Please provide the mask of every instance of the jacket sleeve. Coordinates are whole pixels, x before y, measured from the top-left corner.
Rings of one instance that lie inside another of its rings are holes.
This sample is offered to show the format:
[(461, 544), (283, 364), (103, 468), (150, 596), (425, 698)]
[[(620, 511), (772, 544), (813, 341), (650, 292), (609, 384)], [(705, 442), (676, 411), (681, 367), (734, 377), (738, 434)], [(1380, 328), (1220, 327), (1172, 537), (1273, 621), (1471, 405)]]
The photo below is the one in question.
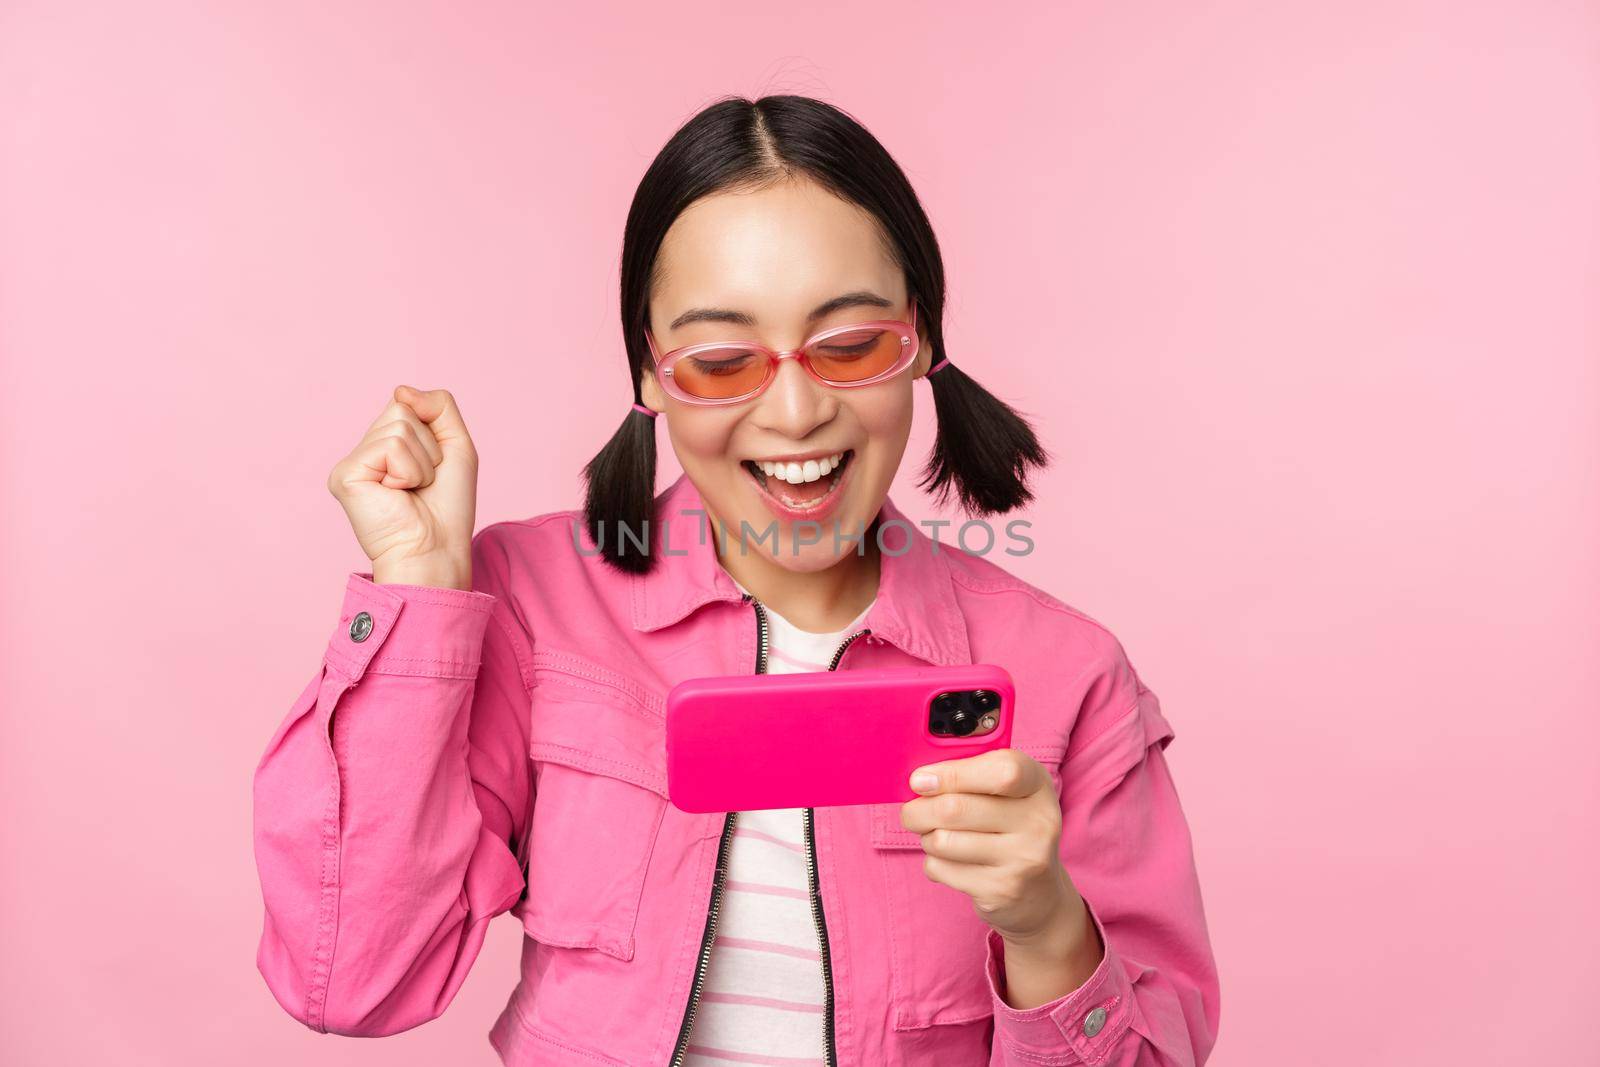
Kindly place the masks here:
[(1062, 864), (1085, 901), (1105, 948), (1100, 965), (1084, 984), (1051, 1002), (1020, 1011), (1004, 999), (1004, 940), (989, 930), (987, 968), (995, 1019), (990, 1067), (1084, 1064), (1125, 1067), (1202, 1067), (1215, 1044), (1220, 1014), (1220, 987), (1204, 916), (1190, 834), (1164, 753), (1175, 733), (1163, 715), (1156, 694), (1142, 684), (1119, 644), (1112, 639), (1107, 665), (1089, 688), (1062, 763)]
[(472, 590), (374, 583), (370, 571), (349, 575), (340, 615), (319, 667), (272, 737), (253, 775), (253, 844), (266, 912), (256, 963), (275, 998), (289, 1014), (314, 1031), (360, 1036), (392, 1035), (438, 1017), (453, 999), (481, 948), (491, 918), (515, 905), (524, 889), (533, 786), (527, 764), (531, 669), (530, 640), (501, 592), (502, 554), (491, 547), (491, 526), (474, 538)]

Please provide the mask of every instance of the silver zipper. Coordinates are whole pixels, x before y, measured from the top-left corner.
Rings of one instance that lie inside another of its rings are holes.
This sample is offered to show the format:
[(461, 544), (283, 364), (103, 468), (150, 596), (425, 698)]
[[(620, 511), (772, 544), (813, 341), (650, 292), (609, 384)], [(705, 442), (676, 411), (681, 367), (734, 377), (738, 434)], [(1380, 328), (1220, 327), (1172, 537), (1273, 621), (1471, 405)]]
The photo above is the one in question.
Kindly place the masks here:
[[(726, 881), (728, 848), (738, 812), (730, 812), (726, 814), (718, 850), (715, 873), (707, 918), (689, 1000), (669, 1067), (681, 1067), (698, 1005), (715, 935), (715, 928), (722, 890)], [(803, 811), (810, 901), (819, 943), (825, 989), (824, 1028), (827, 1067), (837, 1067), (834, 1027), (834, 995), (830, 955), (815, 860), (814, 809), (806, 807)], [(769, 645), (768, 623), (763, 605), (750, 594), (744, 593), (741, 600), (754, 606), (757, 624), (757, 653), (755, 674), (767, 673)], [(837, 669), (845, 651), (857, 638), (871, 633), (870, 628), (864, 628), (846, 637), (834, 654), (828, 667), (829, 672)]]

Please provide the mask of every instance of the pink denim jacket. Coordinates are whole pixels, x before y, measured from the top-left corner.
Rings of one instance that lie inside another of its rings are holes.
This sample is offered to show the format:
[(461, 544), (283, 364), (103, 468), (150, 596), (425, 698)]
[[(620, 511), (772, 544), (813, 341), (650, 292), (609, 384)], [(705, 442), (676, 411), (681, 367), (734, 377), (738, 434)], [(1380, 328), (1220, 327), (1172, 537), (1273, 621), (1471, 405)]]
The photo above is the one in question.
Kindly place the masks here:
[[(510, 910), (524, 926), (521, 979), (488, 1036), (506, 1064), (597, 1064), (662, 1067), (681, 1060), (714, 935), (730, 816), (681, 813), (665, 796), (664, 695), (681, 678), (760, 671), (764, 615), (720, 566), (695, 486), (682, 475), (660, 495), (652, 575), (620, 575), (576, 538), (581, 509), (492, 524), (474, 537), (472, 591), (373, 583), (369, 572), (352, 574), (323, 662), (271, 739), (254, 775), (254, 847), (266, 907), (257, 965), (281, 1007), (313, 1031), (362, 1036), (392, 1035), (440, 1016), (456, 995), (495, 915)], [(919, 834), (902, 828), (897, 803), (816, 808), (807, 824), (826, 997), (822, 1019), (829, 1065), (1202, 1065), (1217, 1039), (1220, 993), (1187, 826), (1163, 753), (1174, 733), (1116, 638), (1092, 619), (980, 557), (937, 543), (886, 499), (879, 595), (860, 629), (842, 643), (835, 669), (997, 662), (1011, 671), (1018, 692), (1012, 744), (1047, 767), (1062, 799), (1061, 857), (1107, 946), (1102, 964), (1082, 986), (1046, 1004), (1020, 1011), (1004, 1000), (1003, 944), (963, 894), (925, 876)]]

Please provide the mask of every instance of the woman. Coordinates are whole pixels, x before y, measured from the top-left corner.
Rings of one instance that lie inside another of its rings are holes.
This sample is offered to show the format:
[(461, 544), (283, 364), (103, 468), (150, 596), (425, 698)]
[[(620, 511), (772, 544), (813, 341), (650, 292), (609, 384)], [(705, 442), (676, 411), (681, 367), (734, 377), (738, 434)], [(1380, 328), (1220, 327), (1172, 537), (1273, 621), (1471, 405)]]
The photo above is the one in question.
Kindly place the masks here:
[[(928, 378), (940, 425), (924, 485), (979, 515), (1004, 514), (1031, 500), (1025, 474), (1046, 459), (1027, 423), (949, 362), (941, 334), (944, 279), (936, 241), (905, 175), (868, 131), (838, 109), (804, 97), (721, 100), (689, 121), (644, 175), (625, 226), (621, 309), (633, 402), (620, 429), (588, 466), (585, 507), (491, 525), (473, 537), (477, 454), (452, 394), (402, 387), (328, 479), (373, 567), (352, 577), (323, 664), (271, 741), (255, 775), (256, 846), (267, 911), (258, 965), (284, 1009), (314, 1030), (377, 1037), (437, 1018), (457, 993), (493, 916), (509, 909), (524, 925), (522, 977), (489, 1037), (505, 1063), (1201, 1064), (1216, 1040), (1219, 992), (1186, 825), (1162, 754), (1173, 731), (1115, 637), (1090, 618), (1006, 572), (982, 551), (960, 552), (909, 522), (886, 495), (909, 438), (915, 379)], [(979, 662), (1005, 665), (1018, 688), (1011, 747), (918, 769), (909, 802), (693, 816), (667, 802), (661, 713), (665, 691), (682, 678), (766, 670), (853, 669)], [(654, 431), (660, 414), (685, 474), (656, 496)]]

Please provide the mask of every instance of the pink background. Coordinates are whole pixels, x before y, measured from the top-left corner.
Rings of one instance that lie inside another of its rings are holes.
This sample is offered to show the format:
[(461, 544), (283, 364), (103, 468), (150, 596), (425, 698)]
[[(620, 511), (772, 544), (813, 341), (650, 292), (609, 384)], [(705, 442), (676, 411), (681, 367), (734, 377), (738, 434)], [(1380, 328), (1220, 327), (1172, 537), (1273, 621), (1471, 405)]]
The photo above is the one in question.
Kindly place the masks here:
[[(951, 358), (1037, 419), (1059, 462), (1040, 480), (1033, 556), (1001, 561), (1117, 631), (1177, 728), (1172, 761), (1193, 827), (1225, 998), (1217, 1065), (1594, 1063), (1600, 975), (1595, 899), (1600, 592), (1600, 239), (1600, 13), (1592, 3), (1497, 3), (985, 5), (982, 23), (914, 4), (813, 4), (743, 16), (727, 5), (423, 5), (7, 3), (0, 11), (0, 445), (3, 490), (5, 711), (0, 750), (0, 1060), (25, 1064), (494, 1063), (484, 1035), (515, 981), (519, 929), (502, 918), (459, 997), (440, 1021), (383, 1042), (318, 1038), (281, 1013), (253, 966), (261, 909), (249, 838), (251, 771), (272, 731), (316, 666), (348, 573), (366, 564), (324, 479), (401, 382), (454, 390), (483, 455), (479, 525), (577, 504), (577, 472), (627, 410), (616, 293), (622, 221), (642, 169), (679, 122), (723, 93), (808, 92), (843, 106), (879, 135), (909, 173), (939, 232), (950, 276)], [(933, 427), (922, 409), (895, 498), (915, 517), (935, 516), (913, 484)]]

